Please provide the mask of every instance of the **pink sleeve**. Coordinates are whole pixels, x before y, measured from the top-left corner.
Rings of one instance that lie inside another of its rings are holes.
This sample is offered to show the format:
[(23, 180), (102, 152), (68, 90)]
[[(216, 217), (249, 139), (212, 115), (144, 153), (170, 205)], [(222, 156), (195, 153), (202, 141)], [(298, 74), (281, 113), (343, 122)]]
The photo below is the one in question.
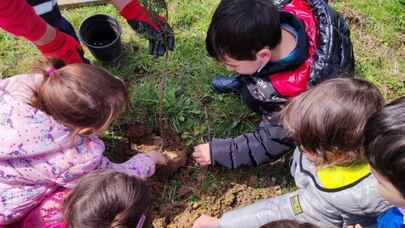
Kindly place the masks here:
[(46, 29), (46, 23), (40, 16), (36, 15), (32, 7), (24, 0), (0, 0), (0, 27), (5, 30), (17, 36), (22, 36), (31, 41), (37, 40), (45, 33)]
[(133, 157), (129, 160), (123, 163), (113, 163), (110, 161), (105, 157), (104, 156), (101, 168), (110, 169), (112, 169), (116, 171), (126, 173), (126, 174), (135, 176), (140, 178), (145, 179), (151, 176), (155, 173), (155, 166), (156, 166), (153, 160), (148, 156), (144, 154), (140, 153)]

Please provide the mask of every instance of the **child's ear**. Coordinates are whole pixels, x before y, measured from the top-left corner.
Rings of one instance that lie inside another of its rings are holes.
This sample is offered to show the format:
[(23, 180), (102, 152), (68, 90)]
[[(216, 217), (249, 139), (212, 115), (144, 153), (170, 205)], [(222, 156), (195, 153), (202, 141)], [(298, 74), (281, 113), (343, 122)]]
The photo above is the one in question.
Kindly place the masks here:
[(267, 48), (262, 48), (264, 49), (259, 50), (256, 55), (256, 58), (261, 62), (264, 64), (268, 63), (270, 60), (272, 55), (271, 51)]

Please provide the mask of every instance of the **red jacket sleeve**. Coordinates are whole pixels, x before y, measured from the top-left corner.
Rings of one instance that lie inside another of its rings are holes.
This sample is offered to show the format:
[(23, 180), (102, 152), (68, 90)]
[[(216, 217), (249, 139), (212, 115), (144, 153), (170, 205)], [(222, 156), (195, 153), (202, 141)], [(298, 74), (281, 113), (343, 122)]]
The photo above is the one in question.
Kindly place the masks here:
[(40, 16), (36, 15), (32, 7), (24, 0), (0, 0), (0, 27), (6, 31), (11, 33), (17, 36), (22, 36), (31, 41), (37, 40), (45, 33), (46, 29), (46, 23)]

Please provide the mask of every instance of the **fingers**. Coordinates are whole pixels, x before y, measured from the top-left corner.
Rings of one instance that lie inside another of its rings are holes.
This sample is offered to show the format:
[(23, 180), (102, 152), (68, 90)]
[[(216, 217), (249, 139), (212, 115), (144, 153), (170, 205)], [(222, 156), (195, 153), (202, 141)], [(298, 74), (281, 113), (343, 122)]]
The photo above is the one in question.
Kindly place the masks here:
[(171, 35), (167, 37), (167, 48), (172, 51), (174, 51), (175, 45), (175, 38), (172, 33)]
[(204, 214), (205, 215), (202, 215), (194, 221), (193, 228), (218, 228), (219, 226), (219, 221), (217, 218), (209, 216)]
[(159, 57), (164, 55), (166, 51), (166, 49), (164, 45), (161, 43), (163, 43), (162, 41), (154, 40), (150, 40), (150, 44), (149, 49), (150, 47), (150, 54), (156, 57)]
[(210, 164), (208, 161), (200, 159), (196, 160), (196, 161), (199, 165), (203, 167), (211, 165)]
[(149, 51), (150, 55), (157, 57), (159, 56), (157, 56), (157, 52), (156, 48), (157, 50), (157, 44), (156, 46), (157, 41), (153, 40), (150, 40), (149, 43)]
[(157, 54), (158, 56), (162, 56), (164, 55), (166, 51), (166, 47), (164, 43), (165, 42), (159, 41), (157, 45), (158, 46), (157, 49)]
[(354, 224), (356, 225), (349, 225), (348, 228), (361, 228), (363, 227), (359, 224)]
[(200, 148), (200, 145), (194, 147), (194, 153), (193, 151), (192, 156), (194, 159), (201, 158), (203, 157), (203, 154)]
[(167, 165), (168, 161), (168, 158), (164, 155), (159, 152), (156, 153), (160, 154), (158, 156), (158, 164), (161, 165)]
[(194, 146), (194, 152), (192, 154), (193, 159), (201, 166), (206, 166), (210, 165), (210, 161), (205, 157), (203, 153), (200, 149), (200, 146), (196, 146), (195, 148)]
[(166, 43), (164, 41), (160, 40), (150, 40), (149, 48), (150, 50), (150, 54), (156, 57), (158, 57), (163, 56), (166, 52), (168, 50), (174, 51), (174, 37), (168, 37), (168, 39)]
[(171, 28), (169, 24), (165, 23), (161, 25), (161, 34), (166, 48), (169, 50), (173, 51), (175, 46), (175, 39), (172, 28)]

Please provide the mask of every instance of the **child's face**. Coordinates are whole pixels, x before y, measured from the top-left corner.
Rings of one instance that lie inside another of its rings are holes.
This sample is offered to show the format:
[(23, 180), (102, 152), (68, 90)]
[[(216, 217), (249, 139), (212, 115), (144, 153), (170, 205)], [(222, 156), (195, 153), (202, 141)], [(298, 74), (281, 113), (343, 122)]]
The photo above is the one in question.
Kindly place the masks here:
[(226, 67), (229, 71), (233, 71), (238, 73), (240, 74), (251, 75), (255, 73), (264, 65), (260, 59), (256, 57), (256, 60), (237, 60), (230, 57), (226, 55), (223, 62), (222, 62)]
[(403, 198), (400, 192), (383, 176), (375, 170), (371, 168), (371, 170), (373, 174), (377, 181), (377, 187), (379, 192), (384, 198), (386, 200), (392, 204), (396, 206), (401, 208), (405, 208), (405, 198)]
[(270, 50), (266, 47), (257, 52), (255, 60), (238, 60), (231, 57), (227, 55), (225, 55), (223, 60), (222, 62), (226, 67), (228, 70), (236, 72), (243, 75), (251, 75), (257, 72), (271, 60), (272, 54)]

